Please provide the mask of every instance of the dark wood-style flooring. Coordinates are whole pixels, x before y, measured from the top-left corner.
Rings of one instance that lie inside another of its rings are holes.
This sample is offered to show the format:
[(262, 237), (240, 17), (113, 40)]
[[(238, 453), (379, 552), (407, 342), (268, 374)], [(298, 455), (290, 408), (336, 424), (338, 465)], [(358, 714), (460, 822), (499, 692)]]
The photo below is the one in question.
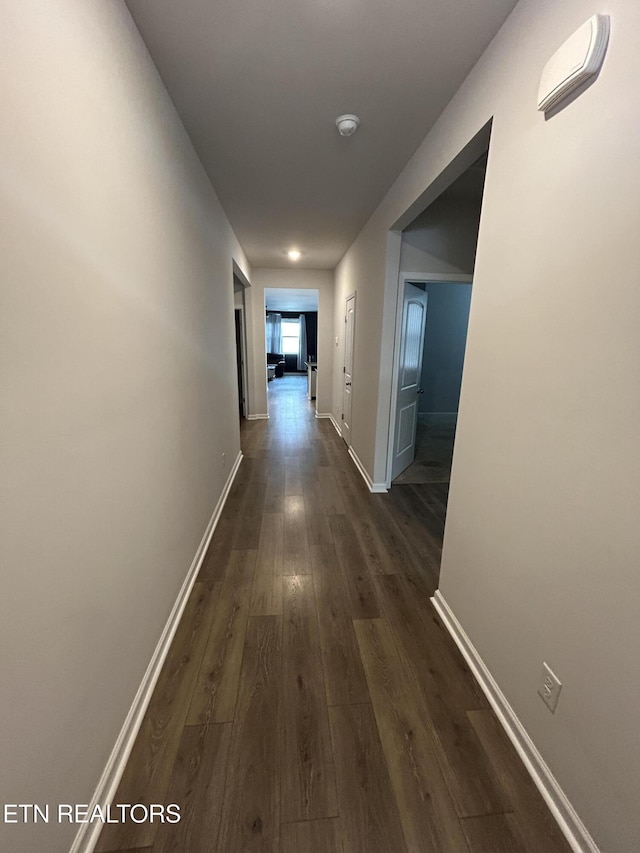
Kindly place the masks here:
[(304, 394), (305, 379), (286, 378), (269, 383), (270, 420), (245, 423), (241, 437), (245, 456), (187, 606), (114, 801), (118, 803), (180, 804), (181, 823), (112, 824), (104, 828), (96, 850), (138, 853), (426, 853), (567, 853), (569, 848), (429, 600), (437, 584), (447, 492), (446, 484), (394, 486), (388, 495), (370, 495), (329, 420), (316, 420)]

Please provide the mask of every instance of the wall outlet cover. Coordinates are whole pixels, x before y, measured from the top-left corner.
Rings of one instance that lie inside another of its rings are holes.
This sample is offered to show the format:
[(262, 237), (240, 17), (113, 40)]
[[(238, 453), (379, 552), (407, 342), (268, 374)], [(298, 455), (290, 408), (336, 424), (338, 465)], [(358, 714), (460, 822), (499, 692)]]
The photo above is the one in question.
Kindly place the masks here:
[(549, 709), (553, 714), (555, 712), (562, 687), (562, 683), (545, 661), (543, 667), (538, 688), (538, 693)]

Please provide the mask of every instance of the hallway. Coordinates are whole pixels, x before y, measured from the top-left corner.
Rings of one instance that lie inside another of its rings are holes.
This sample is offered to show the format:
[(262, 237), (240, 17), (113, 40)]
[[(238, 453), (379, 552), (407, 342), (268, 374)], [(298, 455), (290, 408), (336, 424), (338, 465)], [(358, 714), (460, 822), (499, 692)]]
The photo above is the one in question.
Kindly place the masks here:
[(317, 420), (305, 394), (305, 378), (287, 377), (269, 383), (270, 420), (246, 422), (242, 432), (243, 460), (158, 683), (114, 803), (179, 803), (183, 819), (176, 825), (154, 823), (106, 825), (96, 850), (135, 853), (241, 853), (468, 853), (553, 853), (570, 850), (430, 603), (438, 578), (447, 483), (395, 486), (388, 495), (370, 495), (329, 420)]

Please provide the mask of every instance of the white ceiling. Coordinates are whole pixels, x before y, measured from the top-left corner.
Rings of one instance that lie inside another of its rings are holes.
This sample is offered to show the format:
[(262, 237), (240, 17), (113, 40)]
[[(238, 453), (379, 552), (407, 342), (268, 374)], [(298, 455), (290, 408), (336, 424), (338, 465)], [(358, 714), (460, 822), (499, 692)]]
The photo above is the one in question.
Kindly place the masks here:
[(318, 310), (319, 293), (317, 289), (275, 288), (265, 288), (265, 302), (266, 308), (270, 311), (307, 311), (312, 312)]
[[(262, 0), (128, 0), (128, 6), (252, 266), (287, 267), (286, 250), (295, 246), (303, 252), (299, 266), (330, 269), (335, 266), (515, 4), (513, 0)], [(353, 138), (341, 138), (333, 126), (337, 115), (352, 112), (361, 117), (360, 129)]]

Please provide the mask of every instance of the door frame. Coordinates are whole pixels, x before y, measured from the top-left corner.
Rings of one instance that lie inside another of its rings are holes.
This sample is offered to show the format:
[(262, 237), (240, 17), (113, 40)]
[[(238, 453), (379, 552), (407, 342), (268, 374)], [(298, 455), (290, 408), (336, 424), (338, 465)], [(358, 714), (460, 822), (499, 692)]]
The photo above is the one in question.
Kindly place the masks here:
[[(341, 390), (342, 394), (341, 405), (341, 411), (342, 415), (340, 427), (340, 433), (348, 448), (352, 448), (351, 439), (353, 408), (353, 370), (355, 359), (355, 324), (357, 316), (357, 290), (354, 290), (345, 296), (343, 304), (344, 318), (344, 344), (342, 356), (343, 370), (341, 377)], [(353, 336), (351, 358), (352, 362), (351, 367), (351, 375), (352, 379), (351, 388), (351, 406), (349, 430), (349, 443), (346, 439), (342, 428), (344, 421), (345, 378), (346, 370), (347, 338), (346, 325), (347, 327), (347, 305), (352, 298), (354, 302)]]
[(240, 336), (239, 341), (240, 345), (241, 373), (243, 398), (241, 402), (242, 416), (246, 419), (248, 416), (248, 370), (246, 321), (246, 317), (244, 301), (244, 292), (243, 295), (243, 304), (239, 306), (234, 306), (234, 327), (236, 312), (238, 312), (240, 321)]
[[(254, 387), (252, 383), (251, 368), (254, 358), (252, 337), (249, 332), (253, 321), (252, 317), (251, 296), (252, 288), (249, 280), (234, 257), (232, 263), (232, 277), (231, 282), (233, 295), (234, 321), (234, 342), (235, 340), (235, 310), (239, 309), (241, 313), (241, 324), (242, 330), (241, 341), (243, 349), (244, 365), (243, 373), (244, 391), (244, 417), (249, 420), (256, 416), (251, 415), (254, 398)], [(242, 295), (241, 304), (236, 305), (235, 294), (235, 278), (242, 287)]]
[(443, 282), (455, 284), (473, 284), (473, 276), (464, 274), (409, 272), (400, 271), (398, 278), (396, 296), (396, 316), (393, 355), (392, 368), (391, 403), (390, 410), (386, 474), (386, 488), (390, 489), (392, 482), (392, 475), (393, 453), (396, 429), (396, 420), (395, 416), (398, 394), (398, 380), (401, 340), (402, 318), (405, 283), (424, 284)]

